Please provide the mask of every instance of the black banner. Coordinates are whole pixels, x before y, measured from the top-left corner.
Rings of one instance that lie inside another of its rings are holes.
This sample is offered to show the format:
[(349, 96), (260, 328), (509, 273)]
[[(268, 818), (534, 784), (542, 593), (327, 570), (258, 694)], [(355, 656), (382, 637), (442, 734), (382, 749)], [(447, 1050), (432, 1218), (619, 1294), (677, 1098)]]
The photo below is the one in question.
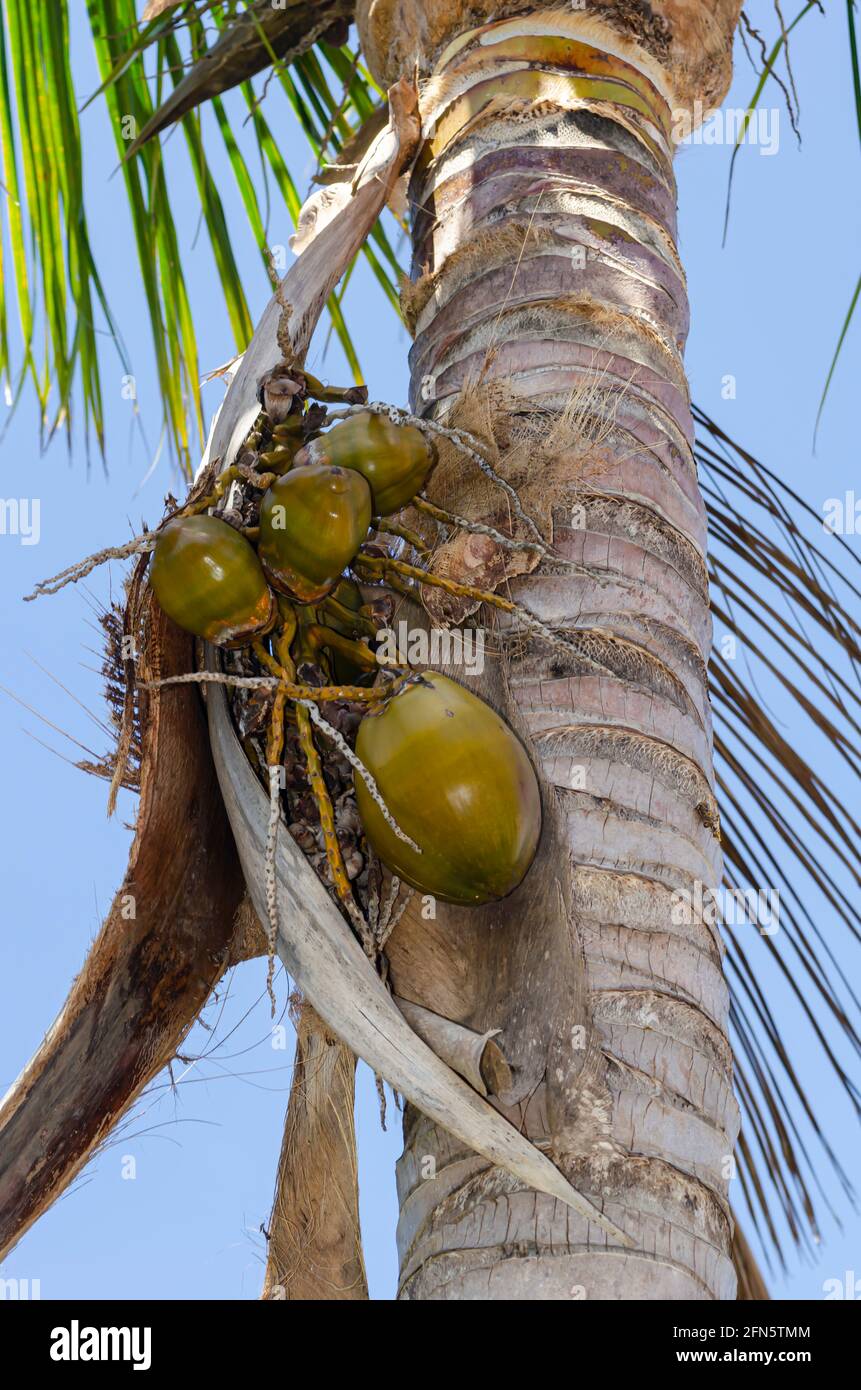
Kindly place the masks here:
[[(410, 1337), (411, 1356), (424, 1355), (415, 1336), (427, 1338), (428, 1374), (431, 1358), (441, 1361), (440, 1306), (434, 1305), (433, 1336), (423, 1323), (431, 1305), (389, 1308), (380, 1324), (368, 1304), (306, 1305), (252, 1302), (133, 1302), (11, 1301), (0, 1302), (0, 1330), (8, 1369), (12, 1356), (32, 1374), (57, 1376), (129, 1373), (215, 1375), (222, 1381), (235, 1372), (246, 1378), (281, 1368), (289, 1381), (307, 1357), (323, 1357), (320, 1369), (328, 1378), (342, 1356), (354, 1373), (379, 1373), (381, 1359), (387, 1362), (386, 1379), (396, 1374), (397, 1338), (403, 1333)], [(582, 1367), (584, 1357), (602, 1359), (615, 1380), (629, 1370), (661, 1376), (674, 1369), (696, 1375), (701, 1367), (757, 1366), (763, 1374), (789, 1366), (812, 1370), (820, 1377), (833, 1363), (850, 1361), (859, 1331), (854, 1299), (838, 1302), (701, 1303), (570, 1303), (525, 1311), (519, 1355), (525, 1354), (536, 1317), (562, 1339), (551, 1356), (560, 1366)], [(467, 1338), (476, 1368), (490, 1374), (499, 1365), (509, 1376), (514, 1369), (493, 1326), (494, 1308), (460, 1326), (457, 1309), (450, 1304), (443, 1315), (457, 1332), (459, 1345)], [(308, 1328), (308, 1316), (326, 1318), (328, 1335), (322, 1339)], [(551, 1353), (543, 1340), (541, 1359)]]

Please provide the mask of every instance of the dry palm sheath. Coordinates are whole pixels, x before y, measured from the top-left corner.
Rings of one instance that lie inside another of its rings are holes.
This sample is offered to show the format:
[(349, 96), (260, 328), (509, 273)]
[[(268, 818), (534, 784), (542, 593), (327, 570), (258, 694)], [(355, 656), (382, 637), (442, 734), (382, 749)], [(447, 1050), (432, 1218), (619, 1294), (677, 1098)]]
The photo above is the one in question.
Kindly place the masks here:
[[(328, 190), (312, 209), (312, 234), (300, 227), (301, 258), (281, 287), (231, 385), (196, 484), (185, 504), (171, 511), (156, 531), (121, 549), (126, 554), (151, 551), (147, 581), (165, 615), (206, 644), (204, 668), (162, 678), (159, 685), (198, 682), (205, 688), (215, 764), (252, 900), (290, 974), (330, 1029), (424, 1113), (514, 1176), (565, 1201), (619, 1243), (629, 1239), (572, 1188), (558, 1169), (487, 1102), (479, 1071), (471, 1087), (417, 1035), (386, 987), (385, 931), (403, 883), (427, 896), (467, 907), (503, 899), (523, 881), (536, 855), (542, 830), (541, 797), (535, 771), (517, 735), (487, 703), (443, 674), (411, 667), (405, 654), (383, 667), (375, 655), (379, 631), (389, 629), (396, 602), (437, 590), (506, 612), (513, 623), (548, 643), (560, 640), (511, 600), (433, 573), (426, 564), (435, 545), (471, 524), (429, 503), (422, 493), (435, 464), (434, 433), (445, 433), (474, 465), (492, 473), (475, 439), (367, 399), (365, 388), (327, 389), (301, 367), (331, 276), (340, 274), (376, 213), (381, 192), (408, 160), (410, 104), (407, 89), (391, 93), (392, 121), (341, 206)], [(547, 547), (512, 495), (508, 501), (528, 538), (494, 535), (501, 544), (546, 556)], [(49, 593), (93, 567), (87, 562), (38, 587)]]

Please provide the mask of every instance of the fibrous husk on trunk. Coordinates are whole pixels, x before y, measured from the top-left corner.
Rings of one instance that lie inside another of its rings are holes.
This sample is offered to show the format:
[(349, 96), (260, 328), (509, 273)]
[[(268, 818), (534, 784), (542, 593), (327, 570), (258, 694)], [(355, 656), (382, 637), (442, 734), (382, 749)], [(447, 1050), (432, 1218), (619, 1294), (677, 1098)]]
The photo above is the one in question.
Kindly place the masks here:
[(471, 0), (467, 7), (459, 0), (436, 0), (420, 8), (403, 5), (402, 0), (358, 0), (356, 11), (366, 61), (379, 80), (390, 81), (401, 71), (417, 69), (423, 77), (429, 74), (446, 46), (467, 27), (511, 17), (549, 25), (551, 13), (563, 21), (574, 17), (582, 34), (592, 22), (604, 43), (607, 25), (615, 31), (621, 56), (633, 53), (651, 61), (657, 74), (669, 76), (678, 103), (692, 106), (697, 97), (706, 104), (717, 104), (724, 98), (731, 78), (732, 38), (741, 8), (740, 0), (713, 0), (707, 5), (695, 0), (592, 0), (587, 9), (555, 0), (534, 0), (527, 8), (521, 0)]
[[(582, 508), (597, 486), (609, 459), (603, 445), (612, 431), (606, 420), (608, 392), (593, 384), (567, 393), (561, 410), (530, 410), (519, 403), (504, 382), (468, 382), (446, 417), (447, 426), (465, 430), (479, 440), (485, 458), (497, 475), (516, 490), (524, 512), (550, 546), (553, 541), (553, 507)], [(464, 469), (462, 454), (447, 438), (437, 440), (438, 461), (426, 490), (432, 502), (472, 523), (488, 523), (520, 543), (519, 549), (506, 548), (487, 535), (453, 528), (449, 538), (438, 544), (424, 516), (408, 511), (406, 520), (434, 546), (430, 569), (437, 576), (489, 591), (537, 567), (542, 553), (525, 545), (535, 536), (513, 515), (507, 496), (493, 480), (476, 469)], [(476, 600), (449, 594), (444, 590), (424, 585), (421, 601), (432, 619), (442, 627), (461, 624), (481, 607)]]
[(368, 1295), (359, 1224), (357, 1155), (354, 1116), (356, 1058), (331, 1032), (307, 1002), (301, 1002), (294, 1012), (297, 1040), (292, 1084), (268, 1235), (268, 1257), (262, 1299), (267, 1300), (312, 1301), (366, 1300)]

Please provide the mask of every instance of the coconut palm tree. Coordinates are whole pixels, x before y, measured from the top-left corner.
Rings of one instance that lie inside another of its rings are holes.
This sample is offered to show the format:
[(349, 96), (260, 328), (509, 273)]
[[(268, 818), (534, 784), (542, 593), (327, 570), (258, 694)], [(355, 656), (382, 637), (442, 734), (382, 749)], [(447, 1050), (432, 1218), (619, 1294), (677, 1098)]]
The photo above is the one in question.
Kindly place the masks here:
[[(163, 614), (148, 583), (146, 543), (119, 549), (137, 556), (124, 608), (104, 620), (115, 661), (118, 747), (98, 772), (141, 793), (128, 874), (59, 1019), (0, 1108), (0, 1254), (57, 1198), (177, 1048), (220, 977), (235, 962), (265, 952), (268, 927), (305, 999), (297, 1014), (297, 1060), (276, 1187), (264, 1298), (367, 1297), (358, 1227), (353, 1109), (356, 1054), (406, 1097), (405, 1148), (399, 1165), (401, 1298), (718, 1299), (768, 1296), (735, 1213), (779, 1249), (774, 1203), (797, 1243), (816, 1230), (815, 1173), (795, 1116), (817, 1121), (757, 975), (753, 949), (772, 954), (847, 1092), (857, 1098), (821, 1019), (857, 1046), (853, 998), (794, 885), (803, 872), (854, 934), (861, 920), (821, 862), (822, 846), (854, 874), (859, 829), (818, 771), (786, 740), (755, 693), (711, 648), (712, 616), (749, 644), (856, 774), (858, 624), (847, 609), (858, 590), (809, 532), (810, 508), (691, 402), (683, 362), (689, 308), (677, 241), (674, 142), (727, 94), (738, 1), (603, 5), (377, 0), (245, 4), (150, 1), (138, 26), (131, 0), (88, 0), (89, 15), (136, 232), (169, 435), (180, 469), (190, 474), (201, 413), (197, 352), (159, 148), (161, 132), (182, 125), (240, 359), (190, 493), (199, 499), (235, 458), (259, 410), (260, 383), (294, 380), (323, 307), (359, 373), (337, 286), (361, 253), (412, 332), (410, 416), (433, 433), (438, 459), (424, 498), (395, 532), (435, 580), (405, 586), (401, 615), (413, 632), (479, 623), (490, 648), (482, 671), (449, 670), (501, 713), (526, 744), (541, 781), (544, 825), (535, 865), (509, 898), (475, 909), (414, 897), (389, 918), (380, 975), (297, 845), (286, 836), (268, 859), (266, 798), (233, 734), (223, 693), (152, 684), (195, 671), (194, 643)], [(68, 418), (76, 379), (85, 418), (103, 444), (95, 307), (114, 325), (89, 245), (64, 4), (3, 0), (1, 129), (12, 263), (24, 349), (13, 391), (36, 385), (49, 434)], [(221, 98), (240, 87), (257, 141), (297, 225), (298, 258), (254, 332), (197, 113), (210, 103), (264, 262), (272, 270), (258, 195)], [(319, 159), (319, 187), (303, 208), (265, 113), (268, 81), (283, 85)], [(38, 270), (51, 353), (48, 373), (35, 360), (32, 267)], [(392, 217), (408, 219), (413, 261), (403, 285), (387, 229)], [(782, 952), (755, 888), (780, 884)], [(783, 21), (759, 90), (789, 41)], [(786, 622), (777, 595), (816, 629)]]

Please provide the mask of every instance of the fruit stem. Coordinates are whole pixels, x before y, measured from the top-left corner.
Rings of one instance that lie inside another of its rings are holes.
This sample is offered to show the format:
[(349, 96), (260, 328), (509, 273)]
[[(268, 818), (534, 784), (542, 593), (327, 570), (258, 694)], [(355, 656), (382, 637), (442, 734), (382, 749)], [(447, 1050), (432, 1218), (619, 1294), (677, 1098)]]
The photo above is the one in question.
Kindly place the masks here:
[[(334, 812), (323, 774), (321, 760), (314, 741), (311, 715), (304, 705), (296, 704), (296, 713), (300, 747), (304, 756), (308, 780), (318, 811), (330, 873), (337, 894), (358, 933), (364, 949), (374, 959), (373, 940), (363, 916), (355, 901), (343, 858), (335, 827)], [(264, 666), (282, 677), (283, 683), (278, 692), (286, 700), (286, 687), (296, 675), (290, 648), (297, 626), (296, 613), (290, 604), (284, 604), (282, 614), (286, 609), (284, 626), (274, 640), (277, 661), (267, 653), (261, 643), (254, 643), (255, 652)], [(320, 688), (314, 688), (309, 698), (320, 699)]]
[(515, 613), (520, 611), (515, 603), (496, 594), (443, 577), (426, 572), (420, 568), (389, 557), (369, 556), (360, 551), (358, 558), (362, 563), (386, 578), (390, 572), (432, 587), (438, 587), (451, 594), (485, 603), (509, 613)]
[(387, 535), (395, 536), (405, 541), (422, 556), (429, 556), (431, 551), (423, 538), (415, 531), (394, 521), (390, 518), (372, 518), (371, 527), (381, 533)]
[(317, 401), (325, 403), (344, 403), (352, 405), (362, 403), (360, 397), (367, 399), (367, 386), (341, 388), (333, 386), (326, 386), (303, 368), (302, 373), (305, 379), (307, 394)]
[(475, 534), (488, 536), (503, 548), (512, 551), (536, 551), (545, 556), (549, 555), (548, 547), (536, 541), (519, 541), (500, 532), (495, 528), (483, 523), (475, 522), (437, 506), (421, 495), (416, 495), (411, 501), (410, 506), (439, 522), (454, 529), (462, 530)]
[(324, 613), (328, 616), (336, 618), (350, 626), (362, 630), (366, 635), (375, 636), (377, 629), (371, 619), (359, 611), (354, 610), (343, 604), (331, 595), (324, 600), (322, 606)]
[(377, 668), (378, 664), (376, 657), (364, 644), (347, 638), (328, 627), (314, 623), (304, 629), (304, 635), (310, 647), (315, 651), (327, 647), (342, 654), (369, 670)]
[(260, 490), (265, 490), (275, 481), (276, 475), (272, 473), (258, 473), (246, 467), (234, 464), (220, 474), (211, 492), (186, 506), (176, 513), (176, 517), (186, 517), (198, 515), (214, 506), (224, 495), (232, 483), (241, 480)]

